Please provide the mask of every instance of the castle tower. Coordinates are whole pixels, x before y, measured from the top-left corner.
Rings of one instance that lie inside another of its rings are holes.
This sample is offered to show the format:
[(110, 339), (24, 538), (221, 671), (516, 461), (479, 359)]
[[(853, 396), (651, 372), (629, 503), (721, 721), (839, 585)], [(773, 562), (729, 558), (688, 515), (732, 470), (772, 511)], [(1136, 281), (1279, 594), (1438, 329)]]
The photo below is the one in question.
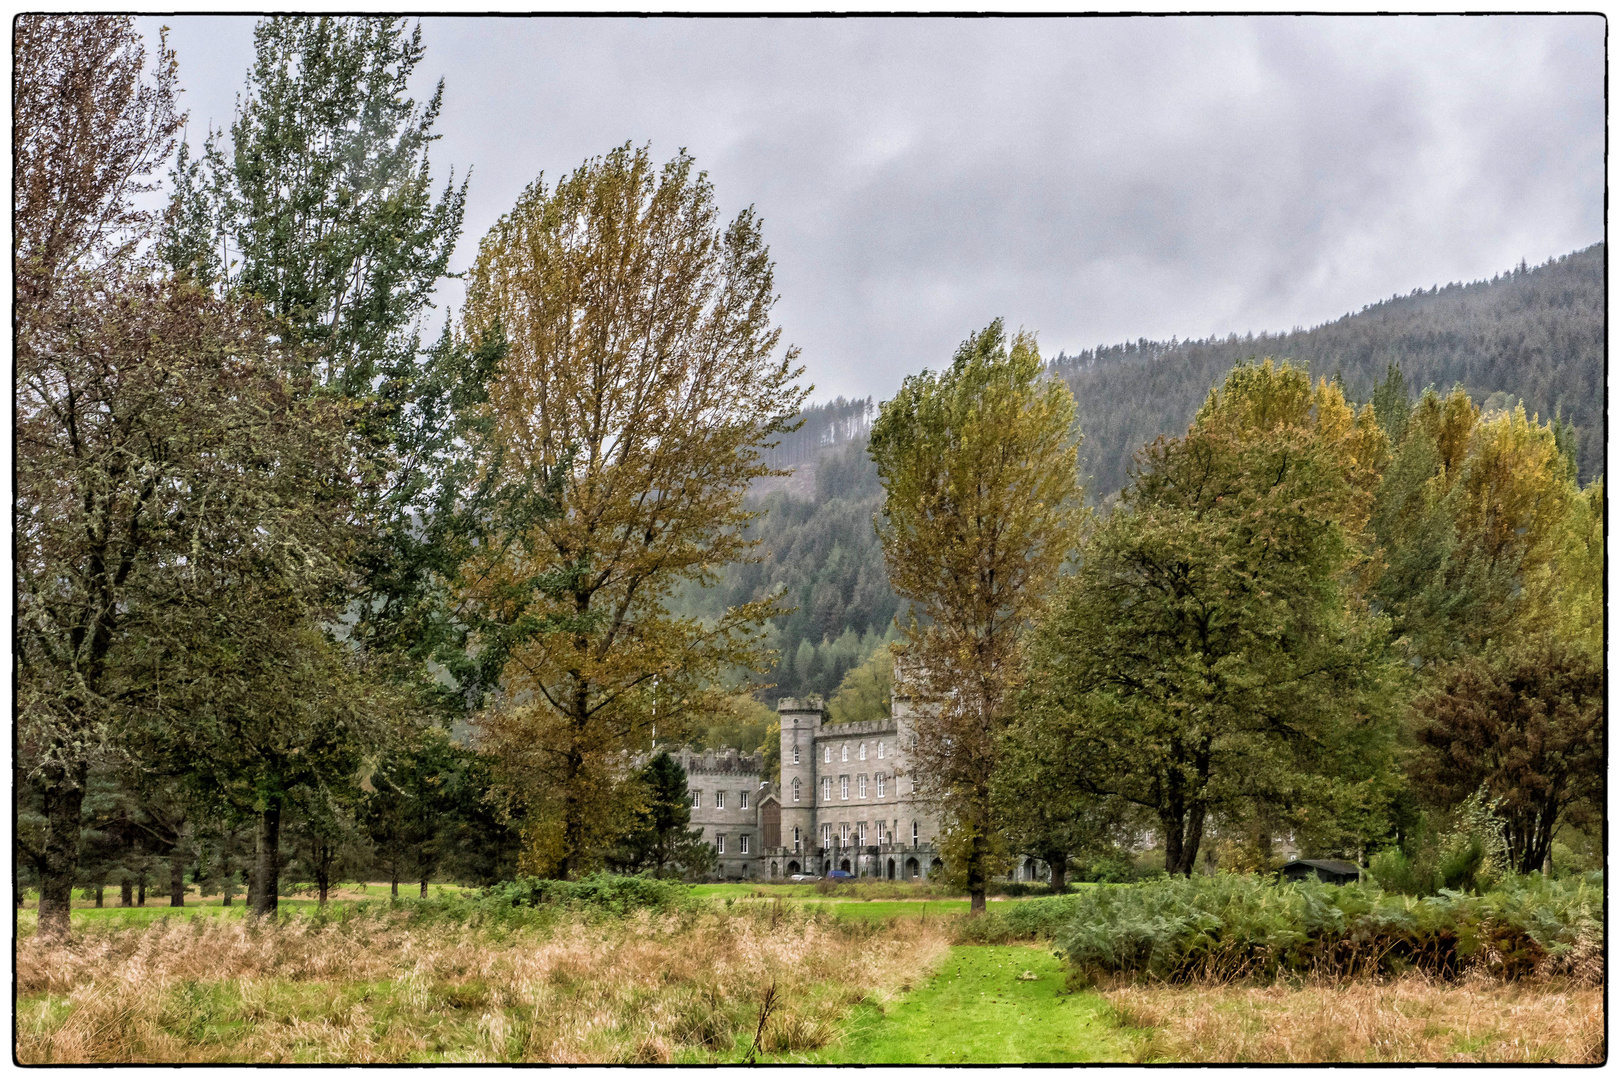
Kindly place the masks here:
[[(821, 729), (823, 701), (818, 695), (800, 699), (785, 697), (778, 702), (781, 733), (781, 786), (779, 790), (784, 873), (819, 873), (821, 869), (815, 838), (817, 789), (816, 737)], [(798, 871), (791, 870), (791, 864), (797, 864)]]

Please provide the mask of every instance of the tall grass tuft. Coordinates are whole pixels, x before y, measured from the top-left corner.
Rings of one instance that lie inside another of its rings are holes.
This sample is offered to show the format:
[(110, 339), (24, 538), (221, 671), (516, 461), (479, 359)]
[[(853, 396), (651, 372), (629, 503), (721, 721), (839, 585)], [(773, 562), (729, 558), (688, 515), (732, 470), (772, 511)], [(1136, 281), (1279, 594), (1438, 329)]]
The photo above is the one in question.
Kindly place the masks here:
[(1242, 985), (1201, 982), (1188, 985), (1136, 984), (1103, 990), (1121, 1026), (1147, 1031), (1137, 1050), (1138, 1060), (1216, 1063), (1447, 1063), (1528, 1062), (1600, 1064), (1606, 1055), (1603, 990), (1555, 983), (1498, 982), (1477, 976), (1454, 982), (1411, 973), (1396, 979)]
[[(518, 917), (501, 919), (475, 904), (472, 922), (452, 919), (445, 903), (351, 908), (262, 924), (200, 919), (124, 929), (91, 929), (64, 947), (29, 937), (17, 945), (17, 1059), (27, 1063), (150, 1062), (741, 1062), (756, 1040), (764, 1053), (809, 1051), (832, 1039), (855, 1000), (884, 1001), (937, 962), (948, 944), (943, 927), (904, 919), (883, 927), (796, 908), (639, 907), (615, 918), (582, 907), (510, 908)], [(762, 1028), (762, 1003), (772, 985), (776, 990)]]

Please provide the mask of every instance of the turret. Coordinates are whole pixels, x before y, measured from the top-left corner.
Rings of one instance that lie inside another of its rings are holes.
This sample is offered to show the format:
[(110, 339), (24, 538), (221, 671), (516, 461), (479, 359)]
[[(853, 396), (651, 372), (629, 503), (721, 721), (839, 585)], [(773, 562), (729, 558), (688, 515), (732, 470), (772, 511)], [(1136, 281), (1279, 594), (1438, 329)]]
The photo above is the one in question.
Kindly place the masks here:
[(817, 779), (816, 738), (821, 729), (823, 703), (821, 697), (813, 695), (802, 699), (786, 697), (778, 701), (781, 733), (781, 844), (786, 851), (785, 862), (797, 862), (800, 872), (810, 873), (819, 872), (819, 861), (814, 862), (816, 789)]

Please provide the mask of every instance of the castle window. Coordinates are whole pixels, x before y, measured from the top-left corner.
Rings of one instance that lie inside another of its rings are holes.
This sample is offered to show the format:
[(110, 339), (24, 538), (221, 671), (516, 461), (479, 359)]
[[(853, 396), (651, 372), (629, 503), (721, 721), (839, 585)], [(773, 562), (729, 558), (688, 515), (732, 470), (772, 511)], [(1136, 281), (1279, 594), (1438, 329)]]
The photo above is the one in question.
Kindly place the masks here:
[(885, 796), (886, 778), (885, 774), (879, 773), (876, 777), (877, 797), (881, 798)]
[(861, 774), (858, 778), (858, 796), (863, 799), (867, 797), (867, 775)]
[(830, 745), (825, 745), (824, 750), (823, 759), (824, 763), (831, 763), (831, 750)]
[(716, 852), (719, 854), (724, 854), (726, 850), (725, 836), (721, 835), (716, 835)]
[(831, 848), (832, 844), (831, 824), (824, 824), (822, 827), (822, 848)]
[(913, 847), (919, 844), (919, 827), (918, 822), (914, 820), (912, 824), (912, 841)]
[(795, 765), (800, 763), (800, 749), (796, 742), (792, 748), (792, 761)]
[(867, 760), (867, 748), (865, 743), (860, 743), (858, 750), (858, 754), (859, 760), (863, 761)]
[(794, 778), (792, 785), (792, 801), (796, 802), (800, 801), (800, 782), (798, 778)]
[(849, 759), (849, 749), (846, 743), (841, 746), (841, 760), (846, 763)]
[(821, 797), (823, 801), (830, 801), (832, 796), (832, 781), (830, 777), (824, 777), (822, 780), (822, 790)]
[(858, 824), (858, 838), (857, 842), (859, 846), (866, 846), (866, 841), (867, 823), (863, 821)]
[(850, 784), (848, 775), (840, 776), (840, 797), (847, 800), (849, 797)]
[(701, 807), (701, 794), (699, 790), (694, 789), (690, 791), (691, 797), (691, 806), (695, 809)]
[(750, 853), (750, 837), (747, 833), (740, 836), (739, 845), (739, 854), (746, 855)]
[(910, 778), (910, 786), (909, 788), (910, 794), (916, 794), (917, 786), (915, 775), (911, 775)]
[(743, 791), (739, 793), (739, 808), (744, 810), (748, 809), (748, 791)]
[(716, 808), (725, 808), (725, 794), (723, 790), (717, 790), (715, 804)]
[(880, 740), (877, 745), (877, 756), (881, 761), (885, 756), (885, 744)]
[(793, 850), (796, 854), (800, 852), (801, 848), (801, 834), (799, 826), (795, 826), (793, 833)]
[(849, 845), (849, 836), (850, 834), (849, 825), (846, 821), (840, 824), (840, 848), (847, 848)]

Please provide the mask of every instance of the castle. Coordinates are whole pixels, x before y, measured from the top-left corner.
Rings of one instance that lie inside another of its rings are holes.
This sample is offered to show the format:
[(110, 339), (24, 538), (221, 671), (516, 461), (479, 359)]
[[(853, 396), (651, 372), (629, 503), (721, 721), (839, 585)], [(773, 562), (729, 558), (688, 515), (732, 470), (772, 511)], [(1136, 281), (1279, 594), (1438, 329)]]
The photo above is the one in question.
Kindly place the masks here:
[(736, 749), (672, 752), (687, 773), (691, 800), (691, 823), (716, 852), (718, 876), (727, 879), (770, 880), (842, 870), (858, 876), (898, 879), (924, 878), (942, 865), (937, 846), (938, 818), (918, 797), (908, 754), (914, 744), (912, 701), (896, 692), (890, 718), (834, 725), (824, 723), (822, 698), (782, 698), (777, 705), (781, 723), (781, 786), (763, 776), (763, 755), (739, 753)]

